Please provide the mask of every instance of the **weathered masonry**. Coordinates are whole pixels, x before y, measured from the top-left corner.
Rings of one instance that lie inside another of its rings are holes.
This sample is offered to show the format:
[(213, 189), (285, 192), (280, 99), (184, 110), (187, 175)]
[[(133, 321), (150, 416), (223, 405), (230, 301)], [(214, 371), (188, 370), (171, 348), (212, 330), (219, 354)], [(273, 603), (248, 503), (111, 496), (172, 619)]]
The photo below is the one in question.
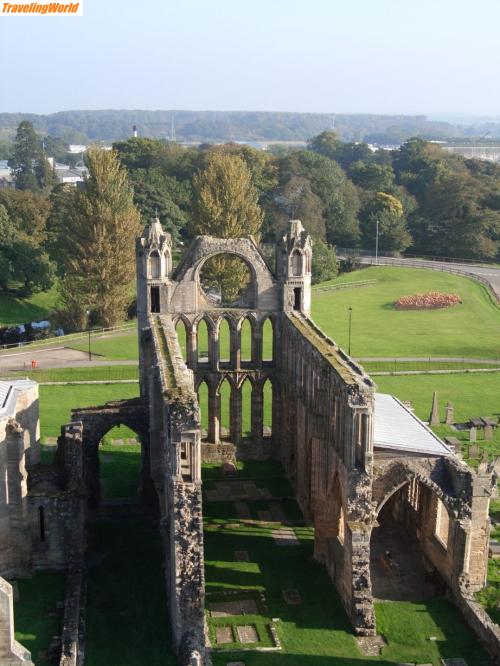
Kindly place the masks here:
[[(398, 532), (413, 542), (425, 568), (460, 601), (484, 586), (486, 578), (489, 526), (488, 509), (493, 483), (492, 468), (484, 463), (476, 475), (404, 405), (392, 397), (376, 393), (375, 384), (356, 363), (318, 329), (310, 319), (312, 243), (299, 221), (294, 220), (276, 248), (276, 270), (271, 270), (252, 237), (233, 239), (197, 237), (177, 268), (171, 271), (171, 242), (157, 221), (148, 226), (138, 244), (138, 319), (144, 342), (154, 329), (167, 331), (164, 350), (174, 368), (180, 362), (178, 341), (172, 338), (173, 326), (185, 341), (184, 357), (198, 393), (205, 384), (206, 427), (202, 432), (204, 441), (200, 448), (198, 427), (196, 444), (181, 444), (181, 461), (194, 455), (213, 460), (229, 458), (279, 459), (293, 483), (302, 511), (315, 526), (315, 558), (326, 565), (357, 633), (368, 635), (376, 633), (372, 583), (378, 552), (385, 533)], [(246, 266), (249, 278), (232, 302), (224, 302), (224, 295), (203, 281), (204, 265), (216, 258), (236, 258)], [(147, 358), (147, 342), (141, 343), (142, 393), (151, 402), (157, 399), (147, 378), (152, 373)], [(251, 427), (244, 437), (242, 430), (242, 390), (247, 381), (251, 386)], [(263, 387), (269, 382), (273, 426), (265, 428)], [(229, 391), (229, 429), (221, 428), (225, 382)], [(272, 323), (272, 344), (263, 345), (264, 323)], [(241, 329), (248, 324), (251, 332), (250, 349), (244, 349)], [(223, 325), (228, 333), (221, 335)]]
[[(37, 384), (26, 382), (0, 383), (0, 576), (15, 578), (40, 569), (68, 571), (60, 666), (80, 666), (84, 661), (83, 629), (85, 578), (86, 520), (101, 504), (98, 449), (103, 436), (116, 425), (124, 424), (136, 432), (141, 444), (140, 502), (145, 512), (157, 516), (164, 545), (164, 564), (173, 644), (181, 666), (210, 664), (204, 628), (204, 577), (201, 460), (279, 459), (293, 484), (302, 511), (315, 528), (315, 558), (327, 568), (357, 634), (376, 634), (373, 597), (388, 598), (393, 593), (380, 567), (391, 565), (386, 558), (409, 545), (413, 575), (401, 580), (396, 592), (411, 591), (417, 569), (422, 572), (422, 585), (450, 592), (473, 627), (484, 637), (488, 632), (500, 655), (497, 629), (492, 629), (476, 609), (471, 595), (485, 585), (489, 534), (488, 504), (496, 479), (491, 465), (483, 461), (476, 474), (397, 399), (376, 392), (376, 386), (360, 367), (310, 320), (312, 242), (299, 220), (292, 220), (276, 248), (275, 267), (270, 267), (253, 237), (224, 239), (202, 236), (195, 239), (178, 266), (172, 269), (172, 241), (156, 219), (146, 227), (136, 246), (141, 397), (73, 411), (71, 424), (63, 425), (54, 464), (40, 464)], [(0, 666), (31, 662), (31, 657), (13, 638), (12, 589), (0, 578)]]

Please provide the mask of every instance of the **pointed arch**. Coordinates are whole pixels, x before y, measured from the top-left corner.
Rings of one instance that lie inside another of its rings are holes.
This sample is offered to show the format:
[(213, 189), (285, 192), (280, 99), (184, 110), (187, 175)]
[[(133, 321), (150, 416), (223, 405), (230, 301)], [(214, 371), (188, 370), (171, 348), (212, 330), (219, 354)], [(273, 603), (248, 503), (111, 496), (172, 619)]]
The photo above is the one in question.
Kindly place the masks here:
[(179, 318), (175, 326), (178, 341), (179, 345), (184, 361), (187, 362), (188, 358), (188, 353), (189, 337), (188, 328), (186, 322), (181, 318)]
[(242, 321), (240, 329), (240, 362), (247, 363), (252, 362), (253, 333), (253, 327), (251, 321), (247, 316)]
[(275, 333), (274, 330), (274, 325), (273, 321), (271, 317), (267, 317), (262, 324), (262, 361), (273, 361), (274, 359)]
[(162, 277), (162, 259), (158, 250), (154, 250), (149, 254), (148, 261), (148, 277), (151, 279), (156, 279)]
[(227, 317), (223, 317), (219, 322), (218, 333), (219, 357), (219, 362), (228, 364), (231, 360), (231, 344), (232, 340), (231, 329), (231, 323)]
[(291, 259), (291, 270), (292, 276), (301, 276), (303, 273), (303, 256), (301, 252), (297, 249), (295, 249), (292, 254)]
[(229, 439), (231, 431), (231, 400), (233, 387), (229, 379), (226, 376), (220, 383), (218, 389), (220, 421), (220, 435), (221, 439)]
[(209, 428), (209, 388), (208, 384), (206, 380), (202, 380), (199, 385), (197, 391), (198, 401), (200, 409), (200, 416), (202, 432), (202, 438), (207, 440)]
[(244, 381), (241, 387), (241, 416), (242, 438), (250, 438), (252, 434), (252, 408), (253, 386), (251, 379), (247, 377)]
[(206, 320), (203, 318), (198, 321), (197, 326), (197, 359), (198, 363), (208, 363), (210, 359), (209, 357), (210, 341), (210, 329)]
[(274, 391), (272, 382), (270, 378), (265, 380), (262, 389), (262, 410), (263, 418), (262, 422), (263, 428), (263, 436), (272, 436), (273, 432)]

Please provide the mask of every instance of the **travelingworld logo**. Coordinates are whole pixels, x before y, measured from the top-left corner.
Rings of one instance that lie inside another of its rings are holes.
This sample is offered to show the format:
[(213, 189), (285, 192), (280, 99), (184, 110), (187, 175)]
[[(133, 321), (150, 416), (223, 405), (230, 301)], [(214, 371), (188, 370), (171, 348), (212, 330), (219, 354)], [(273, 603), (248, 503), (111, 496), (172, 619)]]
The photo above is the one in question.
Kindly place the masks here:
[(1, 2), (1, 7), (0, 16), (20, 17), (21, 16), (83, 16), (83, 0), (68, 2), (34, 2), (23, 0), (19, 0), (16, 2)]

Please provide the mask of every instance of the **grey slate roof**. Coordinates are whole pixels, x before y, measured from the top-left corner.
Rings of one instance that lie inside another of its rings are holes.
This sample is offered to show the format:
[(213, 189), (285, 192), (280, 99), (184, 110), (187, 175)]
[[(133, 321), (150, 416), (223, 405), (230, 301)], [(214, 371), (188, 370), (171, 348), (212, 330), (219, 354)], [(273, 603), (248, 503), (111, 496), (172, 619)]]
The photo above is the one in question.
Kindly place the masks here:
[(453, 454), (449, 447), (430, 430), (417, 416), (395, 397), (387, 394), (375, 393), (374, 433), (374, 448), (391, 449), (406, 452), (412, 452), (424, 455), (434, 455), (449, 456)]

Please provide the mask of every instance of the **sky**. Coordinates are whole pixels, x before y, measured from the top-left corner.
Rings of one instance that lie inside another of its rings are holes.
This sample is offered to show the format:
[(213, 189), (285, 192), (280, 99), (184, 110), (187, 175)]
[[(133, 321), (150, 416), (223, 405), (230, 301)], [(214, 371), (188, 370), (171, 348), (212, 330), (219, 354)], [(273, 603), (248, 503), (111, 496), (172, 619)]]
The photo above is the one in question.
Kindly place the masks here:
[(84, 0), (84, 17), (2, 16), (0, 0), (0, 40), (3, 68), (0, 77), (0, 112), (48, 113), (67, 109), (144, 109), (253, 110), (350, 113), (403, 113), (500, 115), (500, 50), (498, 43), (500, 0), (251, 0)]

